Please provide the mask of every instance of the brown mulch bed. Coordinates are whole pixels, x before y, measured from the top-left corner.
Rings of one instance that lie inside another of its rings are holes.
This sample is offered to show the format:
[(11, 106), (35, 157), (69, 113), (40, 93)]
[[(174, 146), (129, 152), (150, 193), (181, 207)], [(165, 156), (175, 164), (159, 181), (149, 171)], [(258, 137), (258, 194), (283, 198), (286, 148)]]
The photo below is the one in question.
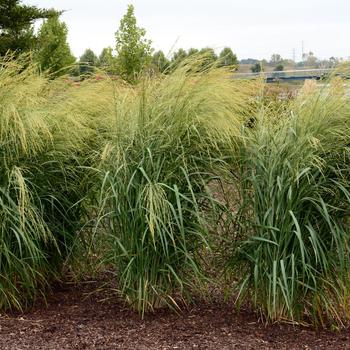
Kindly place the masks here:
[(143, 320), (135, 313), (129, 310), (114, 299), (103, 300), (105, 297), (104, 293), (90, 293), (96, 289), (94, 282), (77, 286), (67, 285), (56, 289), (46, 305), (38, 305), (32, 310), (22, 314), (0, 314), (0, 349), (32, 349), (187, 349), (346, 349), (350, 349), (350, 330), (334, 333), (327, 331), (317, 332), (307, 328), (288, 325), (265, 325), (258, 321), (256, 316), (247, 310), (238, 314), (233, 312), (231, 307), (221, 304), (205, 304), (194, 306), (180, 314), (165, 310), (146, 316)]

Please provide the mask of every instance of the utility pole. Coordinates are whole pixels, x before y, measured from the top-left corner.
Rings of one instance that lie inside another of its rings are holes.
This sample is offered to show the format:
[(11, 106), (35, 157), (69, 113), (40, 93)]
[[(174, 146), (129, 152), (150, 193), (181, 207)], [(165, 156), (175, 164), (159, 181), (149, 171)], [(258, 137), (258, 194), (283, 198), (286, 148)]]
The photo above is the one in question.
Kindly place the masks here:
[(302, 41), (301, 45), (302, 43), (302, 61), (304, 61), (304, 41)]
[(296, 51), (294, 47), (292, 50), (292, 59), (295, 65), (296, 61)]

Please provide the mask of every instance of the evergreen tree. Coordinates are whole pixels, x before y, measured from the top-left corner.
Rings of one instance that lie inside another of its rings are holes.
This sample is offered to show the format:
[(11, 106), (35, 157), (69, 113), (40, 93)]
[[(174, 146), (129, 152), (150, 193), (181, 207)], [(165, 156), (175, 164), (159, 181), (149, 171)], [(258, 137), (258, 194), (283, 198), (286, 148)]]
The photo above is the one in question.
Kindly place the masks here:
[(57, 16), (59, 13), (52, 9), (49, 10), (45, 9), (41, 9), (35, 6), (30, 6), (21, 4), (21, 0), (0, 0), (0, 56), (4, 56), (9, 51), (11, 51), (19, 53), (34, 49), (36, 45), (36, 38), (34, 34), (33, 25), (36, 20), (49, 18), (53, 16)]

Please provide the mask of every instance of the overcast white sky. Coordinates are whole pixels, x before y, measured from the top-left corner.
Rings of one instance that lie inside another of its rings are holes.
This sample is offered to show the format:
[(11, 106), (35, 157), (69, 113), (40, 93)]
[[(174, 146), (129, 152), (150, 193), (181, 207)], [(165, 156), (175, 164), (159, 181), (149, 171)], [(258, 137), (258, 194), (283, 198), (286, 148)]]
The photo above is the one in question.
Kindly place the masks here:
[(92, 48), (98, 55), (103, 47), (110, 46), (114, 47), (114, 34), (119, 26), (119, 21), (126, 11), (128, 3), (134, 4), (138, 24), (146, 29), (148, 38), (152, 40), (154, 49), (161, 49), (166, 53), (175, 48), (203, 47), (210, 46), (219, 50), (225, 46), (230, 46), (239, 58), (270, 58), (272, 53), (279, 53), (285, 58), (293, 58), (293, 49), (295, 49), (296, 59), (301, 59), (302, 40), (306, 51), (313, 51), (317, 57), (328, 58), (332, 56), (348, 58), (350, 54), (350, 0), (243, 0), (146, 0), (25, 0), (24, 3), (47, 8), (52, 7), (66, 11), (62, 17), (69, 29), (68, 39), (73, 52), (77, 57), (87, 48)]

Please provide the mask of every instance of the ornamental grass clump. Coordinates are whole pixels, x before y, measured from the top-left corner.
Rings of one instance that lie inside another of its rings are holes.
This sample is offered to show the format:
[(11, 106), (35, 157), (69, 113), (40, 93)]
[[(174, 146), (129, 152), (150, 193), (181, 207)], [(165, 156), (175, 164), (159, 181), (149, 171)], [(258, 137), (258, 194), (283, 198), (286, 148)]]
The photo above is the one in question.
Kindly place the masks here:
[(59, 273), (66, 255), (67, 237), (74, 234), (82, 209), (78, 202), (81, 196), (79, 179), (83, 179), (74, 162), (77, 160), (79, 141), (77, 123), (67, 115), (58, 119), (55, 110), (50, 108), (52, 102), (49, 97), (57, 95), (46, 78), (38, 73), (37, 69), (25, 55), (15, 60), (11, 57), (4, 57), (0, 63), (0, 244), (0, 310), (11, 308), (23, 309), (33, 302), (36, 296), (42, 294), (48, 286), (48, 281)]
[(224, 154), (220, 144), (238, 134), (245, 120), (245, 113), (252, 103), (250, 94), (253, 87), (250, 83), (243, 89), (230, 79), (227, 71), (213, 67), (205, 71), (201, 70), (202, 62), (197, 58), (187, 62), (170, 74), (159, 79), (145, 79), (133, 88), (122, 87), (116, 92), (114, 126), (110, 138), (102, 153), (101, 172), (103, 176), (101, 192), (101, 215), (100, 222), (105, 224), (110, 241), (106, 261), (114, 267), (120, 293), (131, 306), (142, 314), (164, 305), (178, 306), (178, 300), (189, 300), (188, 292), (196, 281), (202, 280), (203, 276), (200, 259), (200, 252), (208, 248), (207, 239), (209, 227), (214, 224), (217, 204), (207, 186), (216, 177), (224, 163), (223, 158)]
[(250, 300), (270, 320), (313, 321), (317, 326), (331, 323), (342, 326), (349, 316), (348, 292), (350, 221), (350, 105), (349, 96), (343, 89), (344, 82), (338, 78), (324, 88), (303, 89), (295, 100), (279, 111), (265, 105), (255, 117), (255, 127), (243, 131), (245, 143), (241, 150), (241, 158), (235, 168), (239, 174), (238, 186), (241, 198), (239, 231), (235, 233), (235, 253), (230, 265), (242, 279), (239, 288), (239, 300)]

